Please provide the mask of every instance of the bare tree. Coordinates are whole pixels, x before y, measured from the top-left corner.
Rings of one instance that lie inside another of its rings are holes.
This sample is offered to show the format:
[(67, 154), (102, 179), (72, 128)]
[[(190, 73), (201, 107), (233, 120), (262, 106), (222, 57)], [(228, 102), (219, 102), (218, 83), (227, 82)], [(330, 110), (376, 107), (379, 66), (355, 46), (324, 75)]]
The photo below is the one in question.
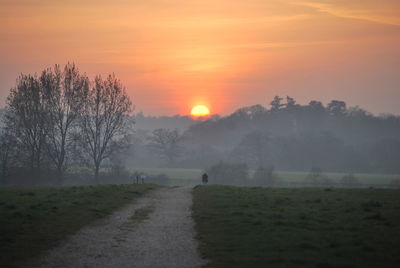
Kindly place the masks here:
[(71, 136), (74, 130), (78, 117), (83, 105), (83, 100), (85, 100), (89, 89), (89, 83), (88, 78), (84, 75), (80, 75), (78, 70), (74, 64), (67, 64), (62, 72), (58, 64), (52, 69), (48, 69), (42, 72), (40, 78), (46, 98), (47, 106), (49, 111), (47, 119), (46, 132), (47, 130), (47, 151), (56, 168), (58, 177), (58, 183), (62, 185), (63, 176), (68, 164), (70, 149), (74, 140)]
[(12, 131), (13, 139), (14, 137), (17, 144), (23, 154), (19, 157), (22, 157), (21, 161), (26, 163), (26, 164), (40, 179), (42, 165), (44, 156), (46, 132), (46, 129), (48, 109), (44, 100), (45, 98), (40, 81), (37, 76), (25, 75), (21, 74), (17, 81), (16, 87), (11, 89), (7, 101), (7, 108), (5, 118), (5, 124), (8, 129)]
[(9, 168), (11, 163), (10, 162), (12, 158), (15, 147), (15, 139), (11, 132), (7, 128), (3, 128), (1, 129), (0, 130), (0, 165), (1, 169), (0, 178), (0, 184), (6, 184), (6, 181), (8, 176)]
[(129, 130), (133, 122), (130, 119), (129, 115), (133, 109), (132, 103), (125, 91), (125, 89), (119, 80), (113, 75), (108, 76), (106, 80), (102, 80), (100, 76), (96, 77), (94, 82), (90, 89), (87, 97), (84, 102), (80, 116), (80, 126), (82, 134), (82, 145), (84, 150), (93, 161), (95, 182), (98, 183), (99, 169), (103, 160), (107, 158), (116, 150), (121, 147), (126, 140), (124, 138)]
[(155, 129), (150, 137), (148, 137), (149, 143), (149, 147), (154, 151), (159, 154), (160, 157), (165, 159), (168, 165), (170, 166), (174, 164), (176, 160), (179, 156), (181, 152), (181, 148), (180, 143), (182, 141), (182, 137), (177, 129), (172, 130), (163, 128), (158, 128), (160, 129)]

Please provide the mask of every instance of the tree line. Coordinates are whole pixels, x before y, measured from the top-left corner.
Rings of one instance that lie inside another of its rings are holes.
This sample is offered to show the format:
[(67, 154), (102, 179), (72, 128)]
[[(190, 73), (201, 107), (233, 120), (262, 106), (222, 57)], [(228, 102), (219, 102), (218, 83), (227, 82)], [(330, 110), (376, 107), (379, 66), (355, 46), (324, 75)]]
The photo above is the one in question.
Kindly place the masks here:
[(71, 166), (89, 165), (93, 169), (94, 181), (98, 182), (100, 167), (103, 161), (122, 148), (129, 142), (133, 122), (130, 116), (133, 110), (133, 105), (122, 84), (113, 73), (104, 78), (98, 75), (92, 80), (85, 74), (80, 72), (74, 64), (68, 63), (63, 68), (59, 65), (43, 70), (39, 75), (21, 74), (18, 78), (7, 99), (3, 125), (0, 136), (1, 168), (1, 176), (4, 180), (13, 175), (19, 174), (24, 176), (28, 175), (34, 179), (39, 179), (43, 176), (56, 175), (58, 184), (62, 184), (65, 173)]
[[(299, 171), (308, 171), (313, 168), (318, 168), (324, 171), (352, 173), (360, 172), (371, 173), (400, 173), (400, 117), (392, 115), (382, 115), (376, 116), (358, 107), (348, 107), (344, 101), (333, 100), (325, 105), (319, 101), (313, 100), (305, 105), (298, 104), (294, 98), (288, 96), (284, 98), (276, 96), (264, 106), (260, 104), (241, 108), (229, 115), (224, 117), (215, 116), (205, 121), (201, 121), (194, 124), (186, 131), (177, 133), (174, 129), (164, 129), (151, 132), (142, 131), (135, 136), (135, 151), (140, 153), (132, 154), (132, 163), (138, 163), (145, 166), (151, 158), (153, 166), (156, 160), (155, 156), (159, 156), (157, 165), (192, 168), (206, 168), (222, 161), (226, 163), (243, 163), (252, 169), (274, 167), (278, 170)], [(153, 138), (160, 135), (164, 138)]]
[[(160, 167), (209, 168), (220, 163), (244, 165), (260, 174), (269, 174), (271, 170), (306, 171), (314, 169), (332, 172), (359, 173), (400, 173), (400, 117), (392, 115), (376, 116), (358, 107), (348, 107), (344, 101), (334, 100), (325, 105), (315, 99), (304, 105), (298, 104), (294, 98), (276, 96), (264, 106), (260, 104), (241, 108), (226, 117), (214, 116), (207, 120), (192, 122), (185, 116), (151, 118), (148, 131), (139, 125), (133, 130), (134, 121), (142, 122), (150, 121), (143, 114), (132, 115), (134, 107), (121, 82), (112, 74), (103, 79), (100, 75), (90, 79), (73, 64), (68, 64), (61, 68), (58, 64), (35, 75), (19, 75), (15, 86), (10, 90), (0, 132), (0, 173), (2, 182), (18, 176), (39, 180), (43, 177), (55, 177), (57, 183), (62, 184), (66, 175), (88, 166), (92, 169), (94, 181), (99, 182), (100, 168), (109, 166), (117, 174), (128, 174), (126, 167)], [(174, 127), (191, 125), (185, 132)]]
[(318, 101), (314, 100), (305, 105), (297, 104), (295, 100), (288, 96), (285, 103), (283, 98), (276, 96), (269, 104), (269, 109), (262, 105), (256, 105), (239, 109), (229, 116), (199, 123), (191, 127), (186, 134), (193, 144), (202, 144), (196, 148), (207, 146), (211, 151), (220, 152), (219, 158), (233, 162), (243, 162), (254, 168), (273, 165), (280, 170), (307, 171), (314, 167), (319, 167), (325, 171), (346, 172), (400, 173), (400, 116), (384, 115), (376, 116), (358, 107), (348, 107), (344, 101), (334, 100), (325, 105)]

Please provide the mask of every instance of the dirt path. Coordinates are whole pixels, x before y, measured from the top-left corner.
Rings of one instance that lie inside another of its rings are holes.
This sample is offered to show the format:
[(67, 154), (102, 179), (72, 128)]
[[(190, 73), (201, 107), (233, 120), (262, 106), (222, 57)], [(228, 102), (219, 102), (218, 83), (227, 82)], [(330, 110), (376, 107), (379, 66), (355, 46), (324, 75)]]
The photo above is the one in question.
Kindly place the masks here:
[(92, 225), (84, 228), (61, 245), (47, 253), (34, 267), (121, 267), (200, 267), (204, 262), (197, 253), (197, 242), (194, 238), (193, 220), (190, 216), (190, 207), (192, 203), (191, 188), (186, 187), (178, 188), (164, 188), (150, 193), (107, 218), (99, 221)]

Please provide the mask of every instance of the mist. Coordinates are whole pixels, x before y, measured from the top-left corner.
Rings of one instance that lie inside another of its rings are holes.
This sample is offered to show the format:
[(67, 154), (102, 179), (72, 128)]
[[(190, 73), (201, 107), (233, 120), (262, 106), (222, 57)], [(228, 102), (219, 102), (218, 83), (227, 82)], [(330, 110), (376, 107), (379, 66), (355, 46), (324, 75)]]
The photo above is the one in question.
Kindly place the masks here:
[[(377, 116), (359, 107), (348, 107), (344, 101), (333, 100), (324, 106), (319, 100), (312, 100), (306, 105), (299, 105), (294, 98), (277, 96), (269, 102), (238, 109), (233, 113), (222, 117), (217, 115), (196, 120), (188, 116), (146, 116), (142, 111), (127, 116), (127, 120), (132, 123), (131, 128), (111, 144), (108, 150), (112, 153), (107, 155), (98, 167), (98, 183), (130, 183), (135, 174), (146, 171), (151, 182), (167, 185), (194, 185), (199, 183), (201, 172), (207, 172), (210, 176), (210, 183), (252, 186), (277, 187), (323, 187), (327, 186), (348, 187), (398, 187), (400, 170), (400, 117), (388, 114)], [(50, 164), (40, 167), (41, 178), (27, 178), (25, 174), (31, 173), (32, 169), (19, 158), (24, 152), (18, 148), (8, 151), (2, 150), (2, 183), (6, 185), (27, 184), (58, 184), (53, 178), (57, 170), (45, 153), (40, 160)], [(79, 155), (64, 168), (63, 180), (60, 184), (94, 184), (90, 154), (85, 155), (79, 147), (81, 143), (77, 143), (70, 147), (71, 158), (75, 153)], [(8, 109), (1, 109), (3, 135), (8, 131), (4, 121)], [(2, 135), (3, 148), (7, 148), (7, 136)], [(184, 173), (189, 174), (185, 181), (180, 178)], [(79, 131), (84, 131), (76, 128), (74, 136), (80, 136)], [(286, 179), (297, 175), (297, 180)], [(119, 144), (123, 139), (123, 145)]]

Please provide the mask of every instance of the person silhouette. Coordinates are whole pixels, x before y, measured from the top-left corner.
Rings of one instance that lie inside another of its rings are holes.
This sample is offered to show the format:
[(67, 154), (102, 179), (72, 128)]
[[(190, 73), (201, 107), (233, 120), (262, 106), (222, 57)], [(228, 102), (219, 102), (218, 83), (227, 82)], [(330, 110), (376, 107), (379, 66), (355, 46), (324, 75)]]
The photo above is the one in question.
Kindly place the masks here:
[(204, 173), (202, 176), (202, 184), (207, 184), (208, 182), (208, 177), (207, 173)]
[(144, 184), (144, 182), (147, 177), (145, 173), (141, 173), (140, 175), (141, 183)]

